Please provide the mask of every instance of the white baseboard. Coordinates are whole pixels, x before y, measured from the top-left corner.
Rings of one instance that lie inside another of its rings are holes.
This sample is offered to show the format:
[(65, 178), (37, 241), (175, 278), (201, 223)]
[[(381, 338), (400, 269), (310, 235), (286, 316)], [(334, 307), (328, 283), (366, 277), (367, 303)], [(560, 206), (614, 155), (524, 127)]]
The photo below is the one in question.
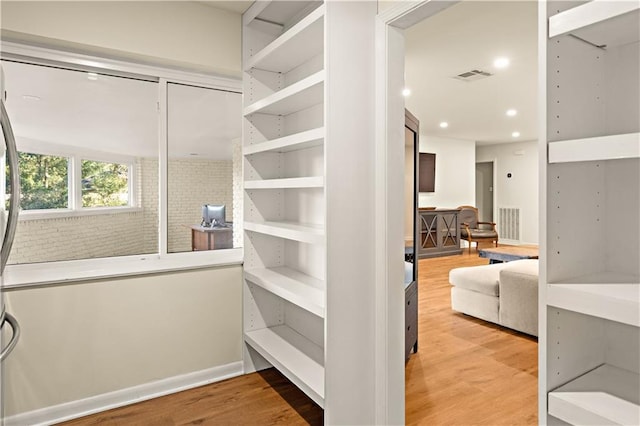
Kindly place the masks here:
[(238, 376), (243, 374), (243, 361), (239, 361), (225, 365), (172, 377), (86, 398), (15, 415), (5, 418), (4, 426), (49, 425), (73, 419), (127, 405), (174, 393)]
[(523, 245), (523, 243), (519, 240), (504, 239), (500, 239), (499, 241), (499, 245), (510, 245), (514, 246)]

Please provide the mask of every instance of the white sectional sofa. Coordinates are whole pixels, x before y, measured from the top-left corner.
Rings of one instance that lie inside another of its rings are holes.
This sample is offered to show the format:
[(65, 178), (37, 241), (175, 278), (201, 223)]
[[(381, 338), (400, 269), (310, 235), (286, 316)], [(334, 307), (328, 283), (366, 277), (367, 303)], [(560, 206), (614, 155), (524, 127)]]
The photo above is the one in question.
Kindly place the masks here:
[(538, 336), (538, 259), (525, 259), (504, 263), (499, 263), (479, 266), (456, 268), (450, 271), (449, 281), (452, 286), (451, 291), (451, 305), (453, 310), (507, 327), (534, 336)]

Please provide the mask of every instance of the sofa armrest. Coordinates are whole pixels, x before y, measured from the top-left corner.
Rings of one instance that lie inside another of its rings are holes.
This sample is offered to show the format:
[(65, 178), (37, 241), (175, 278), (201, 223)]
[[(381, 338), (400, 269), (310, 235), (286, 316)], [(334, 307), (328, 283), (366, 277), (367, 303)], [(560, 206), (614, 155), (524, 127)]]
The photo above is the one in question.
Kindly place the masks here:
[(500, 301), (500, 323), (505, 326), (538, 337), (538, 260), (527, 259), (510, 262), (505, 268), (500, 271), (499, 285)]

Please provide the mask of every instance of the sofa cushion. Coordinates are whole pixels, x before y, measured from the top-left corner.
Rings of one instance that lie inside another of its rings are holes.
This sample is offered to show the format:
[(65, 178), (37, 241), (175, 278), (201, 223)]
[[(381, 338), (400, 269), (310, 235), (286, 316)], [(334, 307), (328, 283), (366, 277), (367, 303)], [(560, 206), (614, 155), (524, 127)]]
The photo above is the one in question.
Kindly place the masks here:
[(499, 279), (500, 271), (508, 265), (507, 263), (498, 263), (494, 264), (484, 265), (479, 266), (456, 268), (451, 270), (449, 274), (449, 281), (453, 286), (493, 296), (499, 296)]
[(534, 336), (538, 336), (538, 260), (526, 260), (510, 261), (500, 273), (500, 324), (505, 326)]
[(539, 273), (539, 263), (538, 259), (520, 259), (522, 260), (517, 260), (506, 263), (506, 264), (503, 270), (518, 274), (527, 275), (532, 275), (537, 277)]

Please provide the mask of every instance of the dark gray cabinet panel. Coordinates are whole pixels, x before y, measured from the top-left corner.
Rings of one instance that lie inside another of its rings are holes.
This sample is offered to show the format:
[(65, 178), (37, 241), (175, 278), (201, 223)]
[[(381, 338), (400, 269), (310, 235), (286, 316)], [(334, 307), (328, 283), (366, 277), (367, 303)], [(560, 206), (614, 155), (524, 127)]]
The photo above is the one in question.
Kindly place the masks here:
[(424, 258), (461, 254), (460, 241), (459, 209), (437, 209), (433, 210), (423, 209), (419, 209), (418, 227), (419, 225), (418, 258)]
[(413, 281), (405, 290), (405, 359), (408, 359), (411, 351), (416, 352), (418, 347), (417, 336), (418, 315), (417, 306), (418, 302), (417, 297), (417, 282)]

